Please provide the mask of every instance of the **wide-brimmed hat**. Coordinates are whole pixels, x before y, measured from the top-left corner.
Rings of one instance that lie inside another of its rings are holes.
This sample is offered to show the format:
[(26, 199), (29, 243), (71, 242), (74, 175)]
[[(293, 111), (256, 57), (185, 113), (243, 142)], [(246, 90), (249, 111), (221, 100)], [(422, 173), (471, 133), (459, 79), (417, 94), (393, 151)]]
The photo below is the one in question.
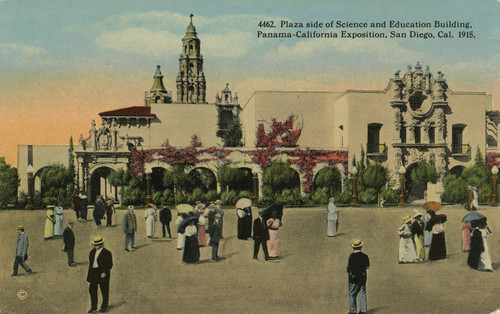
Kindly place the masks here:
[(216, 200), (215, 203), (216, 205), (221, 204), (222, 204), (222, 201), (220, 200)]
[(355, 248), (361, 248), (363, 245), (363, 241), (360, 239), (354, 239), (351, 244), (352, 247)]
[(215, 218), (221, 218), (222, 217), (221, 214), (217, 213), (216, 215), (215, 213)]
[(146, 206), (146, 208), (151, 207), (151, 208), (155, 208), (156, 210), (156, 206), (152, 203), (148, 203)]
[(136, 208), (132, 205), (129, 205), (128, 208), (128, 210), (133, 210)]
[(25, 228), (25, 226), (23, 225), (18, 225), (17, 229), (20, 230), (24, 230)]
[(104, 243), (105, 241), (105, 239), (101, 236), (98, 236), (94, 237), (94, 238), (93, 242), (90, 243), (93, 245), (100, 245)]
[(404, 222), (402, 223), (406, 223), (410, 221), (411, 221), (412, 217), (411, 215), (406, 215), (408, 216), (403, 217), (402, 221)]

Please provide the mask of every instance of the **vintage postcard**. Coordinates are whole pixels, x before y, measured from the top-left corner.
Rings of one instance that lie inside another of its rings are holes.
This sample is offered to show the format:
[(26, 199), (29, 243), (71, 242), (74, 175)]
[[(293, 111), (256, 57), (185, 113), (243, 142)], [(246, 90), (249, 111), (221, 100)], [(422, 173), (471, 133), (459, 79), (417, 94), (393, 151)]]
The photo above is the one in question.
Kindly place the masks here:
[(498, 125), (500, 121), (500, 0), (393, 1), (383, 0), (156, 1), (0, 0), (0, 265), (0, 313), (194, 313), (474, 313), (500, 313), (499, 291), (500, 240), (497, 176), (500, 165)]

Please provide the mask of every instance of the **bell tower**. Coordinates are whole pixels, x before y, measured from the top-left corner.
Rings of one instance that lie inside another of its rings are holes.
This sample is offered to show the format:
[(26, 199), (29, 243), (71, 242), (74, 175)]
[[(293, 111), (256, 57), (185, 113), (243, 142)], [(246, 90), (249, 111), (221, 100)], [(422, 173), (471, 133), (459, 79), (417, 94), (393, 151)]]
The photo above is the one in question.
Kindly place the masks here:
[(179, 59), (179, 70), (176, 82), (177, 88), (177, 101), (181, 103), (206, 103), (206, 83), (203, 71), (203, 57), (200, 52), (200, 41), (197, 35), (196, 29), (192, 23), (193, 13), (190, 16), (190, 22), (185, 36), (182, 40), (182, 52)]

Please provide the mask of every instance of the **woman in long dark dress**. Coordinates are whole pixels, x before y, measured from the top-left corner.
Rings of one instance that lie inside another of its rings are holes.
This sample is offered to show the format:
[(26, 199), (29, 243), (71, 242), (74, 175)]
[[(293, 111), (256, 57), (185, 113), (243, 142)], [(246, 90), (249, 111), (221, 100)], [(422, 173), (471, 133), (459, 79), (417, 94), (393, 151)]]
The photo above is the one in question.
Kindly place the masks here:
[(183, 262), (190, 263), (199, 261), (200, 255), (199, 245), (198, 241), (197, 232), (197, 228), (194, 219), (190, 224), (190, 225), (185, 228), (184, 237), (185, 235), (185, 243), (183, 255)]
[(470, 267), (474, 269), (478, 269), (480, 261), (480, 256), (484, 249), (483, 241), (481, 232), (479, 228), (480, 227), (474, 227), (472, 230), (470, 238), (470, 248), (468, 256), (467, 263)]
[(252, 219), (251, 210), (250, 206), (245, 208), (237, 208), (238, 224), (237, 226), (238, 232), (237, 231), (238, 239), (242, 239), (245, 240), (251, 237), (251, 233)]
[(437, 215), (429, 221), (426, 227), (426, 230), (431, 231), (432, 235), (432, 241), (429, 252), (429, 260), (437, 260), (446, 258), (447, 253), (446, 248), (445, 236), (444, 223), (447, 219), (445, 215)]

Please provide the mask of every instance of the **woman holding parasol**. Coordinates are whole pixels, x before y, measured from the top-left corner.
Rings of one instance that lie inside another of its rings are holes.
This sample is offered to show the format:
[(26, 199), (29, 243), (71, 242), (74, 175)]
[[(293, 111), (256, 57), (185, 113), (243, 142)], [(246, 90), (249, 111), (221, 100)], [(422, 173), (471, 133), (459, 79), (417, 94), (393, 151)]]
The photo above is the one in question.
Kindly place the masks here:
[(435, 215), (432, 219), (427, 222), (425, 229), (431, 232), (432, 236), (432, 242), (430, 246), (429, 255), (428, 260), (436, 260), (446, 258), (447, 253), (446, 248), (445, 233), (444, 224), (447, 220), (447, 216), (443, 214), (438, 214), (440, 215)]

